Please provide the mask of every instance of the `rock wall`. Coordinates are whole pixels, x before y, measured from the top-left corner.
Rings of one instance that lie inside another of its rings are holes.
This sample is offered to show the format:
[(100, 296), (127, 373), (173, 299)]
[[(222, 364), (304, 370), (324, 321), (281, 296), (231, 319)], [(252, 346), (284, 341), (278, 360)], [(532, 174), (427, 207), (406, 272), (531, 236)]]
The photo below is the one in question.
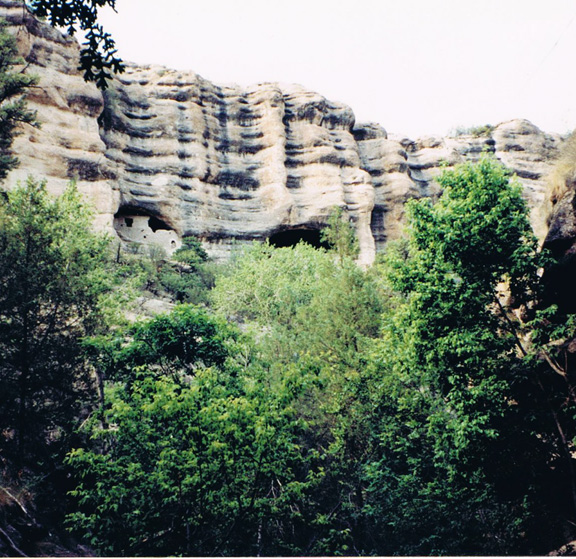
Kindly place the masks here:
[(96, 226), (109, 231), (112, 218), (118, 207), (118, 192), (111, 187), (114, 176), (110, 169), (106, 155), (106, 147), (101, 138), (97, 119), (103, 108), (102, 94), (94, 85), (85, 83), (78, 69), (79, 49), (77, 42), (31, 17), (17, 0), (0, 0), (0, 16), (8, 21), (17, 40), (18, 47), (27, 64), (27, 71), (40, 77), (39, 85), (32, 89), (28, 97), (30, 109), (36, 110), (41, 127), (24, 126), (13, 147), (22, 164), (11, 173), (6, 182), (9, 187), (31, 175), (39, 179), (47, 179), (51, 190), (57, 193), (61, 192), (70, 179), (76, 179), (79, 188), (93, 203), (97, 211)]
[[(484, 148), (491, 151), (518, 175), (532, 208), (537, 208), (544, 197), (544, 177), (561, 139), (544, 133), (529, 122), (521, 120), (500, 124), (484, 137), (462, 136), (455, 138), (428, 137), (417, 140), (390, 135), (378, 124), (356, 124), (352, 110), (299, 86), (266, 83), (247, 88), (215, 85), (192, 72), (182, 72), (160, 67), (130, 65), (103, 95), (94, 86), (85, 83), (77, 69), (79, 49), (75, 41), (28, 16), (19, 0), (0, 0), (0, 17), (8, 18), (30, 70), (41, 77), (29, 100), (43, 126), (39, 129), (26, 127), (14, 146), (22, 164), (5, 181), (8, 187), (29, 174), (47, 178), (51, 189), (58, 192), (71, 177), (96, 205), (98, 225), (131, 241), (147, 242), (150, 236), (171, 251), (186, 234), (201, 238), (212, 255), (225, 257), (236, 244), (265, 239), (287, 230), (317, 231), (323, 227), (333, 206), (342, 206), (356, 228), (361, 247), (361, 261), (368, 264), (387, 240), (398, 237), (402, 228), (404, 204), (408, 198), (439, 195), (435, 179), (442, 165), (477, 159)], [(124, 217), (136, 217), (139, 224), (151, 218), (163, 223), (160, 234), (128, 231)], [(545, 236), (545, 221), (534, 211), (533, 222), (540, 237)]]
[(552, 167), (554, 158), (563, 142), (560, 136), (545, 133), (527, 120), (518, 119), (502, 123), (481, 135), (465, 134), (455, 137), (425, 137), (415, 140), (396, 135), (388, 137), (385, 131), (377, 124), (357, 126), (354, 132), (357, 139), (363, 166), (370, 174), (375, 191), (375, 204), (372, 217), (372, 231), (379, 250), (388, 239), (397, 238), (401, 232), (403, 224), (403, 209), (405, 201), (410, 198), (428, 196), (435, 198), (441, 192), (435, 179), (444, 167), (449, 167), (465, 161), (477, 161), (484, 151), (492, 153), (515, 174), (524, 188), (524, 194), (531, 209), (531, 221), (536, 234), (542, 241), (547, 233), (546, 217), (543, 213), (542, 207), (546, 192), (546, 178)]
[(180, 235), (195, 235), (214, 247), (256, 239), (265, 239), (284, 229), (319, 229), (334, 206), (344, 207), (356, 226), (366, 262), (374, 257), (374, 242), (369, 228), (374, 198), (370, 175), (361, 168), (357, 145), (352, 132), (354, 117), (349, 107), (331, 102), (300, 87), (264, 84), (248, 89), (218, 86), (194, 74), (153, 67), (130, 66), (105, 96), (106, 105), (102, 119), (102, 136), (117, 179), (121, 207), (138, 207), (163, 218)]

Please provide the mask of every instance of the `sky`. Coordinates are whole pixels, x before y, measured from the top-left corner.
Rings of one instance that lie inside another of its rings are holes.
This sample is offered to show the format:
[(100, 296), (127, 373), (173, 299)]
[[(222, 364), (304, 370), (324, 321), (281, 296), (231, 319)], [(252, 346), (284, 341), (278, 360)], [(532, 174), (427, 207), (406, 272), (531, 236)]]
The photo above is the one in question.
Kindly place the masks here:
[(101, 14), (100, 21), (115, 38), (122, 59), (142, 64), (157, 64), (180, 70), (191, 70), (214, 83), (248, 85), (266, 82), (297, 83), (333, 101), (343, 102), (352, 108), (358, 122), (379, 122), (389, 133), (404, 134), (414, 138), (431, 134), (446, 134), (456, 128), (498, 123), (515, 118), (526, 118), (546, 132), (566, 133), (576, 127), (576, 2), (570, 0), (173, 0), (116, 0), (116, 13), (108, 9)]

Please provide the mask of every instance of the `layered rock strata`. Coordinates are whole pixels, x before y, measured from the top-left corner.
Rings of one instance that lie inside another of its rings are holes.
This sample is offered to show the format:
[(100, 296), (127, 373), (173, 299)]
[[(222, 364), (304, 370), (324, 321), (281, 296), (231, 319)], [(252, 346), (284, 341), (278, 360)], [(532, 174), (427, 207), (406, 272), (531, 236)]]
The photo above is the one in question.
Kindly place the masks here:
[[(378, 124), (356, 124), (352, 110), (299, 86), (267, 83), (247, 88), (216, 85), (191, 72), (181, 72), (160, 67), (130, 65), (103, 95), (92, 85), (86, 84), (77, 70), (79, 50), (76, 42), (30, 17), (18, 0), (0, 0), (0, 17), (8, 18), (30, 70), (41, 78), (29, 100), (37, 111), (42, 128), (26, 127), (14, 146), (22, 165), (5, 181), (8, 187), (29, 174), (47, 178), (51, 190), (58, 191), (72, 177), (96, 206), (98, 226), (116, 233), (126, 242), (154, 242), (172, 251), (187, 234), (201, 238), (212, 255), (225, 257), (235, 245), (278, 236), (285, 232), (306, 234), (320, 231), (333, 207), (342, 207), (357, 230), (363, 263), (371, 263), (376, 252), (389, 240), (399, 236), (403, 223), (404, 204), (410, 197), (437, 196), (440, 190), (434, 180), (442, 166), (477, 159), (483, 150), (491, 151), (519, 176), (531, 207), (536, 208), (543, 198), (544, 177), (560, 139), (543, 133), (528, 121), (513, 121), (501, 124), (483, 136), (429, 137), (416, 140), (390, 135)], [(544, 220), (534, 212), (533, 223), (542, 238), (545, 233)]]
[(397, 238), (402, 231), (403, 223), (404, 203), (411, 198), (428, 196), (434, 198), (441, 192), (435, 179), (443, 169), (465, 161), (477, 161), (483, 152), (492, 153), (515, 174), (524, 188), (524, 194), (531, 209), (532, 225), (538, 237), (543, 239), (547, 231), (546, 219), (541, 210), (546, 190), (546, 179), (562, 140), (558, 135), (546, 134), (528, 121), (519, 119), (502, 123), (480, 135), (464, 134), (454, 137), (425, 137), (415, 140), (396, 135), (388, 136), (385, 130), (377, 124), (359, 125), (354, 129), (363, 168), (369, 172), (375, 192), (375, 202), (372, 218), (372, 232), (378, 249), (382, 248), (387, 240)]
[(109, 231), (112, 218), (118, 207), (118, 192), (110, 186), (116, 178), (110, 168), (106, 154), (106, 147), (101, 138), (97, 119), (103, 108), (102, 94), (94, 85), (85, 83), (78, 69), (79, 49), (76, 40), (64, 35), (30, 16), (19, 1), (0, 0), (0, 17), (7, 20), (16, 38), (19, 51), (27, 63), (26, 71), (40, 78), (38, 86), (31, 89), (28, 98), (29, 108), (36, 111), (40, 127), (24, 126), (12, 147), (20, 160), (20, 166), (11, 173), (6, 182), (8, 186), (25, 180), (29, 174), (38, 179), (48, 179), (50, 191), (60, 193), (71, 179), (77, 180), (78, 189), (90, 199), (96, 210), (96, 226)]
[(101, 121), (107, 156), (114, 168), (123, 208), (139, 208), (159, 216), (180, 235), (195, 235), (215, 247), (257, 239), (265, 239), (284, 229), (319, 229), (334, 206), (344, 207), (357, 228), (365, 262), (374, 257), (374, 243), (370, 230), (373, 190), (369, 174), (361, 168), (357, 146), (351, 131), (355, 117), (349, 107), (331, 102), (300, 87), (264, 84), (248, 89), (218, 86), (192, 73), (176, 72), (162, 68), (129, 66), (106, 97), (106, 105)]

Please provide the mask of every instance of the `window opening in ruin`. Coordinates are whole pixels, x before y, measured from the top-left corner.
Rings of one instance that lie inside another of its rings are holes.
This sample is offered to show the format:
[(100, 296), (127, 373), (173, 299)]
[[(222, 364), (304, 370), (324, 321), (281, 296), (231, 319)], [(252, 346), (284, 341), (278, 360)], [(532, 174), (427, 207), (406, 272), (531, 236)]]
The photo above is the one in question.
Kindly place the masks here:
[(125, 223), (127, 227), (132, 227), (133, 225), (133, 218), (127, 217), (125, 219)]
[(148, 221), (148, 225), (153, 232), (155, 232), (159, 230), (170, 230), (172, 229), (161, 220), (153, 216), (151, 216)]

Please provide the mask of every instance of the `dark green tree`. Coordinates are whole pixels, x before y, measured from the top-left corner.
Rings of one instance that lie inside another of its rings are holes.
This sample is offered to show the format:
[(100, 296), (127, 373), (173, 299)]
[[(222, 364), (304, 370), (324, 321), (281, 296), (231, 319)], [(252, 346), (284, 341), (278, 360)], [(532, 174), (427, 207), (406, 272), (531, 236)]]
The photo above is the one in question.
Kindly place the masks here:
[(25, 97), (28, 89), (37, 83), (37, 78), (26, 73), (21, 58), (19, 57), (14, 37), (7, 32), (5, 22), (0, 22), (0, 180), (6, 177), (9, 171), (19, 163), (17, 157), (13, 154), (11, 149), (14, 138), (18, 133), (21, 124), (36, 124), (35, 113), (27, 109)]
[(213, 263), (209, 262), (209, 257), (199, 241), (192, 237), (185, 237), (181, 247), (173, 253), (170, 260), (166, 260), (161, 266), (158, 275), (158, 284), (178, 302), (183, 303), (202, 304), (207, 302), (209, 290), (213, 287), (215, 277)]
[(189, 266), (194, 269), (199, 265), (207, 261), (209, 257), (199, 241), (193, 237), (185, 237), (182, 242), (182, 246), (173, 253), (173, 259), (174, 259)]
[(64, 28), (70, 35), (74, 35), (78, 30), (85, 33), (85, 40), (80, 55), (80, 68), (84, 73), (84, 78), (88, 81), (95, 81), (99, 88), (106, 89), (108, 80), (112, 78), (114, 73), (121, 73), (124, 69), (124, 65), (118, 56), (114, 40), (109, 33), (105, 32), (102, 25), (98, 23), (98, 10), (106, 5), (114, 9), (117, 0), (27, 0), (25, 5), (37, 17), (46, 18), (52, 26)]
[(92, 232), (92, 215), (73, 184), (58, 198), (49, 197), (44, 183), (29, 179), (27, 183), (8, 192), (0, 200), (0, 377), (2, 384), (0, 419), (3, 428), (0, 443), (5, 468), (27, 466), (32, 472), (42, 462), (44, 470), (50, 470), (52, 458), (65, 447), (74, 427), (80, 419), (84, 405), (94, 397), (93, 379), (84, 359), (81, 339), (101, 326), (99, 314), (100, 297), (110, 288), (106, 273), (108, 239)]
[(222, 366), (230, 354), (230, 345), (236, 337), (236, 331), (223, 320), (208, 317), (202, 309), (189, 305), (178, 305), (170, 314), (158, 316), (150, 320), (137, 322), (117, 332), (113, 330), (109, 336), (97, 336), (86, 340), (85, 345), (102, 379), (129, 384), (135, 380), (141, 368), (146, 368), (148, 375), (165, 376), (172, 376), (177, 379), (183, 375), (193, 375), (195, 370), (200, 367)]

